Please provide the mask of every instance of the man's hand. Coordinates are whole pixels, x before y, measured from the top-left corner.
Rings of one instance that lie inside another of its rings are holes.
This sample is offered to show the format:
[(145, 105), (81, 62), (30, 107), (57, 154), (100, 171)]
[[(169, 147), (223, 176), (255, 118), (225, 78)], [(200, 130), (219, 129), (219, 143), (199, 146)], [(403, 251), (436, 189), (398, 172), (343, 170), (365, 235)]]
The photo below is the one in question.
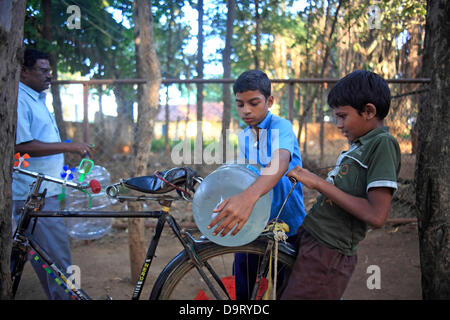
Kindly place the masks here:
[(33, 157), (38, 157), (56, 154), (67, 152), (80, 154), (83, 158), (87, 154), (92, 158), (94, 146), (90, 144), (82, 142), (74, 142), (70, 143), (60, 142), (50, 143), (42, 142), (38, 140), (34, 140), (16, 145), (15, 146), (15, 152), (23, 153), (27, 153)]
[(86, 155), (87, 153), (92, 159), (93, 151), (93, 145), (87, 143), (81, 142), (71, 142), (73, 143), (68, 143), (68, 152), (77, 153), (81, 155), (82, 157)]

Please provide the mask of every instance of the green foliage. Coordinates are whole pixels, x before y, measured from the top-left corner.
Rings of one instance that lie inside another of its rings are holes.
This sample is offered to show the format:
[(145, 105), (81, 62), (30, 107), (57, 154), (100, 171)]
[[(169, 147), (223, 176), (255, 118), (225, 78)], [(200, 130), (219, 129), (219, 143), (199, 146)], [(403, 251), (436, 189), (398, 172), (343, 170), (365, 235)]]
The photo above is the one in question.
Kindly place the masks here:
[[(111, 13), (105, 10), (108, 2), (101, 0), (80, 0), (74, 1), (68, 0), (58, 1), (52, 0), (51, 5), (51, 29), (53, 41), (49, 43), (45, 39), (43, 28), (44, 20), (41, 1), (28, 1), (25, 18), (24, 42), (28, 45), (56, 54), (58, 65), (58, 71), (74, 73), (79, 72), (83, 75), (114, 77), (115, 70), (119, 70), (125, 76), (134, 72), (134, 46), (132, 46), (133, 32), (116, 21)], [(81, 29), (69, 29), (66, 24), (70, 14), (66, 12), (69, 5), (76, 5), (80, 8), (81, 18)]]
[[(363, 0), (345, 1), (329, 0), (317, 1), (307, 0), (299, 12), (292, 11), (293, 6), (299, 4), (298, 0), (283, 1), (259, 0), (257, 13), (255, 0), (236, 0), (236, 11), (231, 59), (232, 63), (231, 77), (236, 77), (244, 71), (255, 67), (255, 63), (259, 60), (259, 67), (273, 78), (297, 78), (314, 77), (320, 74), (324, 52), (329, 49), (329, 63), (325, 75), (338, 78), (353, 68), (361, 68), (385, 72), (391, 76), (400, 76), (394, 66), (402, 49), (402, 43), (408, 40), (415, 25), (423, 24), (426, 12), (425, 0), (385, 0), (376, 3), (382, 11), (380, 31), (367, 29), (368, 9), (372, 2)], [(93, 78), (136, 78), (135, 50), (131, 0), (51, 0), (52, 42), (47, 41), (43, 30), (44, 20), (41, 0), (28, 0), (25, 18), (24, 42), (28, 45), (56, 54), (59, 72), (76, 73)], [(190, 7), (195, 12), (196, 1), (172, 0), (162, 0), (153, 2), (155, 45), (159, 59), (163, 78), (195, 78), (196, 53), (187, 53), (188, 44), (197, 37), (193, 32), (193, 17), (185, 17), (185, 9)], [(214, 43), (215, 54), (206, 58), (207, 62), (221, 64), (226, 30), (227, 2), (223, 0), (205, 0), (205, 35), (206, 39), (217, 38), (221, 40)], [(69, 15), (66, 11), (69, 5), (78, 5), (81, 11), (81, 29), (67, 29), (66, 22)], [(222, 101), (222, 85), (209, 84), (204, 86), (205, 101)], [(274, 90), (283, 115), (287, 115), (287, 86), (274, 85)], [(184, 96), (191, 94), (190, 102), (195, 103), (195, 85), (191, 84), (189, 89), (185, 84), (177, 86)], [(135, 101), (135, 89), (131, 86), (122, 86), (122, 93), (127, 101)], [(331, 22), (339, 4), (340, 8), (335, 33), (329, 38)], [(311, 92), (306, 85), (296, 87), (302, 96), (309, 96)], [(236, 108), (232, 108), (232, 117), (237, 120)], [(300, 103), (295, 99), (296, 111), (300, 110)], [(257, 50), (258, 40), (261, 47)]]

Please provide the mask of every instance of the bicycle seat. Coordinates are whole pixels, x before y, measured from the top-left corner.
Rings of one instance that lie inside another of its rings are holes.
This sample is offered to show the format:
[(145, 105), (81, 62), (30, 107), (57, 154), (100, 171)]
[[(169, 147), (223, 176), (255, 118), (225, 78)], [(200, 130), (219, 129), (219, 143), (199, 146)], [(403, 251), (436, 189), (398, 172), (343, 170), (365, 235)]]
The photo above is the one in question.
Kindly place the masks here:
[(174, 186), (180, 187), (184, 186), (193, 192), (195, 191), (194, 186), (196, 182), (197, 174), (193, 169), (186, 167), (174, 168), (153, 174), (154, 175), (147, 176), (135, 177), (124, 180), (123, 183), (128, 188), (145, 193), (156, 194), (168, 193), (176, 188)]

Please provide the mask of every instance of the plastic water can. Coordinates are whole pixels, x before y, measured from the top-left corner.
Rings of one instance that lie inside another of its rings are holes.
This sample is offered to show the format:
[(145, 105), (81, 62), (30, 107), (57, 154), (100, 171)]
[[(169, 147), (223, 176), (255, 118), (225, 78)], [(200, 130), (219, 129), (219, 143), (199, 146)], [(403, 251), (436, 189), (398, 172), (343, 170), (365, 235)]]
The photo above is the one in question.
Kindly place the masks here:
[(258, 177), (259, 170), (253, 166), (242, 164), (227, 164), (221, 166), (206, 177), (197, 189), (194, 195), (192, 208), (195, 222), (201, 233), (211, 241), (224, 246), (240, 246), (251, 242), (257, 238), (264, 229), (269, 219), (270, 215), (272, 199), (272, 191), (266, 194), (257, 201), (249, 218), (242, 228), (236, 235), (231, 236), (232, 229), (224, 238), (219, 234), (215, 236), (212, 234), (217, 225), (209, 230), (207, 227), (215, 216), (214, 209), (225, 199), (242, 192), (255, 182)]
[[(91, 194), (92, 198), (92, 205), (89, 209), (89, 196), (82, 192), (68, 187), (68, 192), (66, 206), (66, 211), (84, 211), (88, 212), (94, 210), (107, 209), (112, 203), (109, 197), (106, 196), (105, 189), (111, 182), (110, 175), (108, 171), (103, 167), (95, 165), (90, 173), (85, 177), (85, 182), (95, 179), (101, 184), (101, 192), (96, 194)], [(66, 218), (69, 234), (73, 239), (87, 240), (98, 239), (109, 232), (112, 226), (112, 218), (88, 218), (83, 217), (79, 218)], [(77, 171), (74, 175), (74, 180), (78, 182), (79, 174)]]

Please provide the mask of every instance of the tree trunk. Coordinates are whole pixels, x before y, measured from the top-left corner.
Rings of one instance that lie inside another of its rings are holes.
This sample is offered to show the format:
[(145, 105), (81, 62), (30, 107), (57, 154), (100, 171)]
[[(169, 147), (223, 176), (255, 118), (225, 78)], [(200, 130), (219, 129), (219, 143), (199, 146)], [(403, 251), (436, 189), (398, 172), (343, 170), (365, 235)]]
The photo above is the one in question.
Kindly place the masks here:
[[(203, 83), (197, 83), (197, 103), (196, 107), (197, 119), (197, 134), (195, 143), (196, 147), (194, 153), (194, 162), (196, 165), (196, 169), (200, 170), (202, 161), (203, 145), (203, 134), (202, 130), (203, 110)], [(203, 44), (204, 40), (203, 31), (203, 0), (198, 0), (197, 11), (198, 9), (198, 38), (197, 67), (197, 78), (202, 79), (203, 77), (203, 70), (204, 66), (203, 55)]]
[[(127, 98), (127, 94), (123, 85), (118, 84), (113, 86), (113, 91), (117, 105), (117, 119), (115, 131), (117, 134), (111, 136), (106, 139), (102, 153), (106, 155), (117, 151), (124, 152), (124, 146), (128, 146), (132, 149), (133, 138), (134, 134), (133, 109), (133, 99)], [(133, 173), (133, 167), (127, 167), (125, 174), (130, 177)], [(117, 74), (114, 78), (118, 78)]]
[[(227, 9), (228, 7), (226, 26), (226, 36), (225, 47), (223, 53), (223, 65), (224, 71), (223, 78), (226, 79), (231, 78), (231, 62), (232, 42), (233, 30), (235, 15), (235, 0), (227, 0)], [(230, 127), (231, 113), (232, 104), (231, 93), (231, 88), (229, 84), (224, 83), (222, 88), (223, 96), (223, 105), (222, 128), (222, 160), (225, 164), (226, 160), (227, 152), (226, 153), (227, 147), (226, 143), (227, 141), (227, 131)]]
[(259, 12), (259, 0), (255, 0), (255, 44), (254, 59), (255, 69), (260, 69), (261, 43), (261, 18)]
[(0, 1), (0, 38), (0, 117), (1, 121), (0, 130), (0, 141), (2, 141), (2, 151), (4, 156), (0, 157), (1, 166), (0, 175), (0, 300), (11, 299), (10, 257), (11, 253), (11, 226), (12, 192), (11, 188), (12, 178), (13, 159), (17, 117), (17, 95), (21, 64), (23, 53), (22, 48), (25, 6), (27, 2), (24, 0), (11, 2), (9, 1)]
[[(63, 118), (62, 106), (59, 87), (58, 85), (52, 85), (51, 90), (53, 102), (52, 102), (55, 118), (57, 124), (61, 139), (64, 142), (67, 138), (66, 127)], [(43, 37), (48, 41), (50, 46), (52, 46), (53, 37), (52, 34), (51, 7), (51, 0), (42, 0), (42, 6), (44, 23), (43, 30)], [(49, 61), (52, 69), (52, 74), (53, 80), (57, 80), (58, 77), (56, 53), (50, 51), (49, 55), (50, 55)]]
[(416, 198), (422, 279), (422, 291), (423, 299), (450, 299), (450, 269), (449, 265), (450, 257), (450, 236), (449, 232), (450, 212), (450, 181), (447, 175), (450, 170), (450, 115), (449, 111), (450, 91), (450, 56), (448, 46), (448, 36), (450, 32), (450, 26), (447, 21), (450, 8), (450, 2), (446, 0), (428, 0), (427, 5), (423, 67), (423, 76), (431, 78), (431, 82), (428, 87), (429, 91), (422, 96), (418, 114), (418, 148), (415, 177), (416, 185)]
[[(332, 23), (331, 28), (326, 44), (325, 53), (323, 57), (322, 64), (320, 71), (319, 78), (323, 78), (326, 70), (328, 68), (330, 51), (334, 46), (336, 42), (336, 38), (332, 39), (334, 34), (342, 3), (342, 1), (340, 1), (335, 11)], [(313, 92), (308, 99), (305, 99), (305, 106), (302, 114), (299, 119), (299, 124), (300, 128), (302, 127), (306, 117), (311, 109), (314, 105), (314, 100), (315, 100), (320, 87), (316, 85)], [(314, 123), (316, 120), (314, 114), (313, 119)]]
[[(308, 114), (310, 107), (306, 105), (307, 99), (301, 99), (299, 109), (298, 121), (299, 125), (298, 131), (297, 140), (300, 146), (301, 138), (301, 133), (304, 124), (305, 129), (304, 140), (306, 142), (307, 133), (306, 131), (307, 125), (306, 127), (307, 120), (306, 118)], [(310, 60), (310, 51), (308, 43), (309, 43), (309, 39), (307, 36), (305, 46), (306, 54), (305, 71), (306, 77), (310, 77), (310, 69), (311, 65)], [(312, 14), (311, 5), (309, 2), (308, 9), (306, 29), (306, 32), (308, 35), (312, 26)], [(307, 148), (307, 144), (304, 143), (303, 153), (302, 157), (306, 157)], [(309, 86), (307, 83), (305, 86), (305, 93), (309, 93)]]
[[(134, 172), (135, 176), (139, 176), (147, 174), (147, 167), (149, 160), (153, 132), (154, 120), (158, 112), (159, 98), (159, 91), (161, 83), (161, 74), (159, 61), (155, 49), (153, 35), (153, 18), (151, 8), (151, 2), (143, 0), (137, 0), (133, 2), (133, 17), (135, 32), (135, 41), (138, 78), (142, 78), (147, 80), (146, 84), (140, 84), (138, 88), (138, 117), (134, 145), (135, 162), (134, 163)], [(133, 282), (136, 282), (139, 276), (142, 263), (145, 256), (144, 235), (144, 224), (142, 219), (129, 219), (129, 240), (131, 271), (131, 278)], [(133, 211), (138, 211), (141, 205), (136, 202), (129, 202), (129, 209)]]
[[(166, 72), (169, 73), (172, 78), (173, 76), (171, 71), (171, 67), (173, 58), (172, 49), (172, 45), (173, 31), (175, 27), (175, 21), (174, 2), (170, 2), (169, 7), (170, 13), (170, 17), (168, 30), (167, 41), (167, 47), (166, 58), (167, 56), (166, 65)], [(169, 85), (167, 85), (166, 90), (165, 120), (164, 143), (164, 148), (166, 157), (170, 157), (169, 129), (170, 125), (170, 119), (169, 96)]]
[(319, 159), (320, 163), (320, 167), (325, 167), (324, 150), (325, 129), (324, 122), (324, 94), (322, 85), (319, 94), (320, 97), (317, 99), (319, 106), (318, 115), (319, 113), (319, 119), (320, 129), (319, 136), (320, 154)]
[(165, 113), (164, 138), (164, 148), (165, 156), (168, 157), (170, 156), (169, 134), (170, 119), (169, 100), (169, 87), (167, 84), (166, 89), (166, 97), (165, 110), (164, 115)]
[(96, 138), (96, 146), (97, 150), (101, 152), (102, 154), (106, 154), (104, 153), (106, 146), (107, 140), (106, 136), (107, 134), (105, 121), (105, 117), (103, 111), (103, 85), (98, 85), (97, 89), (98, 95), (98, 103), (99, 109), (98, 116), (99, 114), (98, 121), (96, 124), (96, 135), (100, 137), (100, 139)]

